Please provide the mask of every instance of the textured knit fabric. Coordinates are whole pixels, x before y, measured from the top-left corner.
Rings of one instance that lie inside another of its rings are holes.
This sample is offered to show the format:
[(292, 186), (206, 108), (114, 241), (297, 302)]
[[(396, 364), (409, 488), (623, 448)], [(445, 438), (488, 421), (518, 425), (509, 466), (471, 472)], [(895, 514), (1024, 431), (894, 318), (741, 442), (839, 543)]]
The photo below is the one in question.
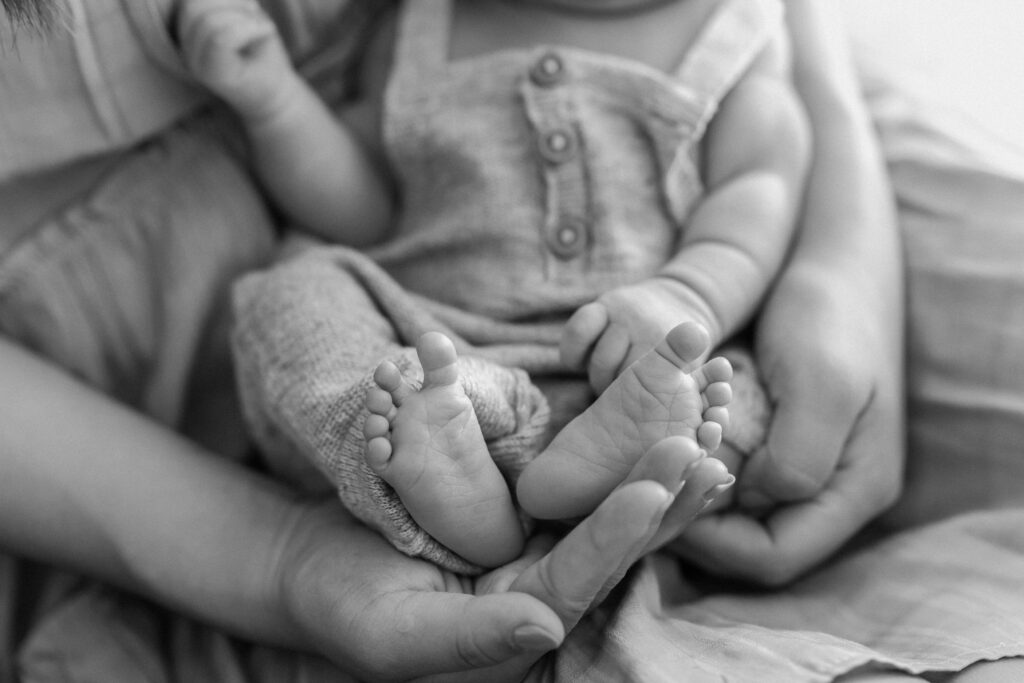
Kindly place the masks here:
[[(236, 352), (246, 412), (277, 470), (317, 487), (317, 477), (303, 456), (329, 479), (353, 513), (382, 532), (401, 550), (462, 572), (471, 567), (420, 529), (396, 496), (363, 462), (363, 397), (377, 363), (389, 357), (416, 380), (419, 372), (411, 347), (422, 332), (440, 329), (454, 338), (462, 358), (462, 374), (496, 461), (510, 483), (553, 434), (594, 399), (584, 380), (559, 365), (557, 348), (561, 326), (573, 311), (613, 287), (655, 276), (675, 251), (690, 210), (703, 191), (698, 172), (700, 140), (719, 103), (779, 27), (780, 7), (774, 0), (732, 0), (721, 4), (674, 73), (666, 74), (629, 60), (558, 46), (502, 51), (455, 63), (447, 60), (451, 8), (448, 0), (415, 0), (402, 5), (383, 114), (383, 141), (399, 183), (402, 209), (394, 239), (362, 256), (342, 248), (315, 248), (275, 269), (246, 278), (236, 291)], [(730, 438), (739, 450), (748, 451), (760, 444), (769, 411), (748, 358), (737, 354), (739, 396), (750, 401)], [(493, 440), (523, 444), (525, 448), (510, 458)], [(539, 72), (556, 63), (554, 76)]]
[[(471, 573), (479, 569), (430, 538), (413, 520), (394, 491), (364, 464), (364, 396), (373, 383), (372, 372), (382, 359), (392, 360), (416, 388), (423, 378), (412, 345), (426, 330), (444, 330), (465, 350), (469, 350), (456, 331), (445, 327), (364, 255), (341, 247), (314, 249), (308, 258), (294, 260), (265, 274), (247, 276), (236, 290), (236, 314), (241, 322), (234, 335), (243, 397), (259, 396), (261, 401), (246, 400), (248, 417), (258, 442), (278, 472), (315, 489), (323, 480), (298, 453), (315, 454), (315, 462), (337, 488), (343, 502), (362, 520), (381, 531), (397, 548), (413, 556), (422, 556), (457, 571)], [(466, 353), (460, 360), (461, 378), (495, 462), (513, 485), (516, 476), (542, 445), (548, 421), (547, 403), (524, 370)], [(306, 283), (316, 283), (312, 292)]]

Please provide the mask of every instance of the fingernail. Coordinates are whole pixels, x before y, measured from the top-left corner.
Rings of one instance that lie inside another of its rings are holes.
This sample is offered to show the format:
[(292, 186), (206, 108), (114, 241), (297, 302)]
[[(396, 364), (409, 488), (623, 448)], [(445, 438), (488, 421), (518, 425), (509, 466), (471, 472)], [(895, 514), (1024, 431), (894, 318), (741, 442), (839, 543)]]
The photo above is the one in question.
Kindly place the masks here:
[(540, 652), (552, 650), (558, 647), (560, 641), (551, 633), (539, 626), (535, 625), (525, 625), (517, 628), (513, 631), (512, 638), (513, 643), (516, 649), (523, 652)]
[(675, 501), (675, 495), (671, 491), (665, 490), (665, 499), (659, 507), (658, 512), (659, 516), (663, 516), (668, 510)]
[(709, 503), (719, 496), (722, 493), (731, 487), (735, 483), (736, 479), (734, 475), (729, 474), (725, 482), (711, 487), (703, 494), (702, 499), (705, 503)]

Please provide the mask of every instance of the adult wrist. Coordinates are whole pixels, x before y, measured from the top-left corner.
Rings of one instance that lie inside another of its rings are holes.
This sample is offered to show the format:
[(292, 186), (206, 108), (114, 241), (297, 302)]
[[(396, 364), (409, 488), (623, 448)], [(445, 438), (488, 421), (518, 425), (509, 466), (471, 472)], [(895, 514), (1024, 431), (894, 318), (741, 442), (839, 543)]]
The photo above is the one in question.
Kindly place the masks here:
[[(334, 576), (340, 568), (320, 566), (320, 558), (325, 556), (317, 551), (324, 542), (344, 542), (346, 522), (356, 523), (346, 513), (335, 497), (320, 501), (307, 500), (295, 503), (281, 520), (274, 552), (269, 564), (267, 595), (270, 601), (269, 613), (275, 615), (275, 621), (279, 634), (277, 644), (297, 650), (309, 651), (315, 648), (317, 634), (309, 634), (305, 625), (312, 618), (311, 609), (321, 609), (325, 606), (316, 594), (316, 587), (324, 576)], [(311, 605), (311, 599), (319, 604)]]
[(115, 537), (126, 567), (129, 585), (167, 605), (211, 623), (242, 638), (271, 645), (294, 648), (299, 644), (280, 594), (278, 576), (293, 531), (305, 506), (286, 488), (258, 474), (212, 458), (202, 464), (205, 472), (192, 471), (192, 475), (205, 479), (191, 500), (190, 508), (177, 523), (141, 538), (133, 525)]

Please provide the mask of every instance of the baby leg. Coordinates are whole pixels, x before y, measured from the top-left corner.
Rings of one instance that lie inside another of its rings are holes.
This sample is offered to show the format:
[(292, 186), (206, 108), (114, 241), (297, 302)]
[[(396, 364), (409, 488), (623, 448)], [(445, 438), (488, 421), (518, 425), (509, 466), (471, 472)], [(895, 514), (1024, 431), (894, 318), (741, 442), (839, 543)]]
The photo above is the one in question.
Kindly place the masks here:
[(367, 393), (366, 406), (371, 414), (364, 423), (367, 464), (394, 489), (414, 520), (437, 540), (466, 559), (482, 566), (500, 566), (519, 555), (524, 541), (522, 528), (507, 484), (489, 454), (473, 406), (460, 383), (455, 347), (447, 337), (437, 332), (422, 335), (416, 348), (424, 376), (423, 387), (415, 391), (392, 362), (383, 362), (373, 376), (378, 387)]
[(587, 514), (628, 475), (639, 458), (656, 443), (670, 436), (689, 437), (709, 453), (718, 447), (728, 414), (725, 407), (731, 397), (731, 365), (721, 357), (700, 364), (699, 359), (710, 343), (705, 328), (693, 323), (683, 323), (670, 331), (657, 347), (627, 368), (588, 409), (567, 425), (523, 472), (517, 486), (518, 501), (528, 513), (538, 518), (568, 518)]

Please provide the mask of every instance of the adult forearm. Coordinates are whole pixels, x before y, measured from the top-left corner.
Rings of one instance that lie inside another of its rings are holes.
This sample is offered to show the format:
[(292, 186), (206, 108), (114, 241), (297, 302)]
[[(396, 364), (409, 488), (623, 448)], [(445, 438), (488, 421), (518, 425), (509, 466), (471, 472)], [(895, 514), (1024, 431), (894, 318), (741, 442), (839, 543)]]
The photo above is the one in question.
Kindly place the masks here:
[(794, 265), (866, 276), (870, 285), (899, 299), (901, 261), (892, 194), (880, 149), (861, 95), (843, 27), (828, 2), (820, 0), (787, 0), (789, 26), (793, 37), (796, 83), (812, 124), (815, 151), (804, 210), (804, 229), (794, 255)]
[(272, 642), (288, 643), (288, 625), (278, 606), (273, 568), (290, 521), (296, 510), (286, 491), (230, 462), (218, 458), (84, 386), (49, 365), (5, 341), (0, 341), (0, 374), (6, 382), (0, 403), (0, 544), (17, 553), (74, 569), (132, 590), (244, 636)]

